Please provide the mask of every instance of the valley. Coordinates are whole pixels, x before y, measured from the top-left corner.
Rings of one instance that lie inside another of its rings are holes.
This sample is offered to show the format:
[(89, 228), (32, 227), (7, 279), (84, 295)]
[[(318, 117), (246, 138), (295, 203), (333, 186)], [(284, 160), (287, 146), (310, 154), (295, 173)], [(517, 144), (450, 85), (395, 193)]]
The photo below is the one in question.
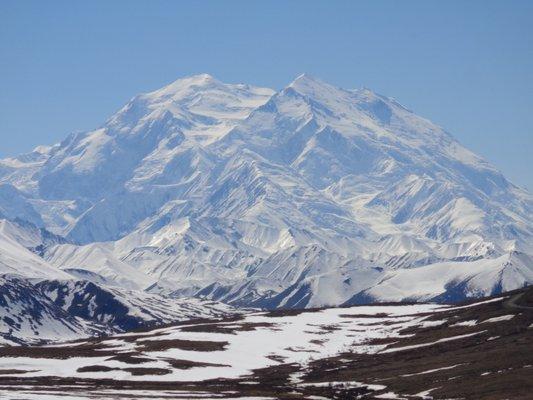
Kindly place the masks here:
[(528, 399), (532, 388), (533, 358), (531, 353), (533, 321), (533, 289), (528, 288), (481, 301), (452, 306), (432, 304), (392, 304), (321, 309), (281, 310), (266, 312), (252, 311), (238, 316), (186, 321), (176, 324), (101, 338), (38, 346), (0, 347), (0, 394), (9, 394), (9, 399), (152, 399), (178, 398), (195, 399), (323, 399), (432, 399), (473, 398), (487, 400), (507, 398)]

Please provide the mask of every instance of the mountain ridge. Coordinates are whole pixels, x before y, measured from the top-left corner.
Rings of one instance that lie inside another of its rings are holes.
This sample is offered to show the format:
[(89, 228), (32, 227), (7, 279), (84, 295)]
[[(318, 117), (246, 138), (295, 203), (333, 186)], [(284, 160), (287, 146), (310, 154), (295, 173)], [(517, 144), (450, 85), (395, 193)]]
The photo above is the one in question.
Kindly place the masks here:
[[(341, 89), (303, 73), (280, 91), (239, 84), (225, 84), (206, 74), (181, 78), (158, 90), (136, 96), (95, 131), (72, 135), (56, 146), (39, 148), (27, 155), (0, 161), (0, 185), (16, 190), (23, 205), (13, 210), (0, 194), (0, 213), (24, 218), (68, 239), (69, 243), (58, 243), (44, 247), (41, 257), (54, 268), (89, 277), (102, 284), (175, 296), (198, 296), (244, 306), (311, 307), (343, 304), (364, 293), (369, 301), (439, 298), (452, 289), (456, 300), (513, 289), (533, 281), (531, 254), (533, 196), (507, 180), (496, 168), (458, 143), (447, 131), (418, 116), (393, 99), (365, 89)], [(429, 273), (437, 282), (432, 293), (422, 293), (404, 276), (423, 277)], [(507, 256), (513, 261), (504, 278), (500, 275)], [(392, 275), (399, 286), (387, 291), (385, 283)]]

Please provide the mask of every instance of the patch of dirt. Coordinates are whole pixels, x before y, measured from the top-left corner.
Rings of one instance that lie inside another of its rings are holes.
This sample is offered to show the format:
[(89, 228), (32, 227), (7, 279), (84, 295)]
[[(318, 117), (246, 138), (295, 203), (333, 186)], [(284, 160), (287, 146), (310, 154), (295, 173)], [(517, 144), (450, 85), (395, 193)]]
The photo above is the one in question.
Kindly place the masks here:
[(81, 367), (77, 369), (77, 372), (81, 373), (90, 372), (106, 372), (114, 370), (118, 370), (118, 368), (112, 368), (107, 366), (99, 365), (90, 365), (92, 366), (87, 366)]
[(63, 346), (54, 347), (52, 346), (20, 346), (0, 347), (0, 357), (24, 357), (50, 359), (66, 359), (74, 357), (90, 357), (113, 356), (117, 353), (101, 343), (91, 342), (69, 347)]
[(357, 319), (373, 319), (380, 318), (378, 319), (389, 318), (394, 318), (394, 316), (391, 317), (389, 314), (385, 313), (379, 313), (371, 315), (363, 314), (341, 314), (338, 316), (342, 318)]
[(148, 368), (137, 367), (133, 368), (124, 368), (123, 370), (128, 372), (135, 376), (152, 375), (164, 375), (172, 373), (173, 372), (169, 369), (157, 368)]
[(0, 375), (5, 375), (18, 374), (22, 374), (31, 372), (35, 372), (37, 370), (28, 370), (10, 369), (0, 369)]
[(108, 360), (113, 360), (129, 364), (140, 364), (153, 361), (151, 358), (143, 357), (138, 355), (138, 353), (121, 353), (117, 355), (109, 358)]
[(310, 313), (322, 310), (320, 309), (314, 308), (310, 308), (308, 309), (281, 309), (271, 310), (264, 315), (267, 317), (277, 317), (296, 316), (305, 313)]
[(184, 370), (193, 368), (202, 367), (228, 367), (228, 365), (222, 364), (209, 363), (190, 361), (191, 360), (171, 359), (166, 359), (165, 361), (169, 363), (173, 368), (182, 369)]
[(203, 352), (220, 351), (224, 350), (229, 343), (226, 341), (222, 342), (208, 341), (197, 341), (177, 339), (170, 339), (166, 340), (143, 340), (137, 342), (137, 350), (150, 352), (155, 351), (164, 351), (170, 349), (179, 349), (189, 351), (199, 351)]
[(275, 326), (275, 324), (269, 323), (238, 323), (230, 326), (222, 324), (213, 323), (213, 324), (192, 325), (181, 328), (180, 330), (184, 332), (216, 333), (229, 334), (236, 334), (237, 332), (257, 330), (255, 329), (259, 328), (270, 328)]
[(278, 355), (269, 355), (265, 357), (271, 360), (275, 361), (279, 363), (283, 363), (286, 359), (286, 357)]

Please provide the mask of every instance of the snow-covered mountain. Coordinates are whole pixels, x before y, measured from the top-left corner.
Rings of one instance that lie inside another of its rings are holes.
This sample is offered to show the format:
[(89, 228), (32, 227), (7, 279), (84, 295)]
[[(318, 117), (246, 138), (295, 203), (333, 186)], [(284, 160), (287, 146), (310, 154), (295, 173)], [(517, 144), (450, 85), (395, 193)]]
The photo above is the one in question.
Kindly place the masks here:
[(496, 168), (458, 143), (450, 134), (391, 99), (366, 89), (349, 90), (338, 88), (304, 74), (280, 91), (237, 84), (224, 84), (206, 74), (180, 79), (159, 90), (137, 96), (95, 131), (72, 135), (57, 145), (36, 148), (32, 153), (0, 161), (0, 213), (4, 218), (23, 220), (65, 239), (44, 243), (37, 254), (24, 245), (27, 260), (49, 278), (62, 280), (65, 276), (48, 276), (48, 270), (120, 290), (145, 291), (172, 297), (199, 296), (241, 306), (285, 307), (311, 307), (384, 300), (455, 300), (513, 289), (533, 282), (533, 196), (508, 181)]
[(51, 265), (40, 257), (47, 246), (52, 246), (58, 243), (65, 241), (59, 237), (52, 234), (42, 228), (38, 228), (31, 224), (24, 221), (17, 220), (13, 221), (4, 220), (0, 220), (0, 275), (9, 274), (19, 275), (30, 278), (41, 279), (68, 279), (70, 275)]
[(232, 307), (218, 302), (192, 298), (174, 299), (137, 290), (130, 290), (117, 287), (119, 280), (109, 281), (102, 279), (98, 275), (84, 269), (58, 269), (40, 257), (45, 248), (66, 242), (65, 240), (27, 222), (0, 220), (0, 345), (25, 344), (64, 340), (109, 334), (185, 320), (213, 317), (227, 317), (241, 312)]
[(78, 339), (89, 336), (98, 336), (127, 331), (140, 328), (157, 326), (165, 323), (202, 318), (225, 317), (237, 314), (238, 310), (224, 304), (200, 299), (168, 299), (158, 295), (101, 286), (88, 281), (64, 280), (45, 280), (37, 282), (17, 275), (1, 275), (0, 280), (0, 345), (26, 344)]

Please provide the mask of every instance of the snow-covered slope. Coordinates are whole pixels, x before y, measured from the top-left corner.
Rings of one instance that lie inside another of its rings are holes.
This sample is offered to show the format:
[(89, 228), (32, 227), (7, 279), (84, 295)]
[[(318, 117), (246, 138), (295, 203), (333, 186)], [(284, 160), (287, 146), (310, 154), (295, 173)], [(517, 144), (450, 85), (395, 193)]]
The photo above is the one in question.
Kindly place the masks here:
[[(108, 278), (81, 267), (59, 269), (41, 258), (48, 248), (75, 246), (57, 236), (28, 222), (0, 220), (0, 344), (15, 344), (76, 339), (89, 336), (121, 332), (142, 327), (154, 326), (189, 319), (228, 316), (237, 312), (230, 306), (217, 302), (192, 298), (174, 299), (144, 292), (137, 287), (132, 290), (116, 287), (134, 281), (136, 271), (139, 276), (145, 276), (127, 264), (123, 276), (112, 276)], [(76, 260), (69, 260), (74, 266)]]
[(0, 345), (7, 345), (39, 342), (43, 340), (67, 340), (94, 335), (103, 328), (96, 326), (92, 327), (83, 320), (69, 314), (55, 304), (34, 285), (30, 281), (19, 276), (1, 275), (0, 280)]
[(149, 294), (137, 291), (129, 291), (97, 285), (88, 281), (62, 280), (51, 280), (37, 281), (24, 278), (19, 275), (0, 275), (0, 344), (22, 344), (68, 340), (127, 331), (144, 327), (151, 327), (172, 322), (202, 318), (214, 318), (233, 315), (239, 312), (229, 306), (215, 302), (197, 299), (168, 299), (155, 294)]
[(348, 304), (365, 303), (375, 301), (400, 301), (404, 300), (425, 301), (454, 301), (458, 297), (483, 297), (526, 286), (533, 281), (533, 258), (523, 253), (513, 252), (492, 259), (480, 259), (468, 262), (450, 261), (436, 263), (426, 266), (390, 271), (376, 285), (369, 289), (357, 294), (346, 303)]
[(10, 221), (4, 219), (0, 219), (0, 275), (7, 274), (12, 274), (19, 275), (30, 278), (51, 279), (70, 279), (69, 275), (51, 265), (41, 258), (38, 253), (44, 251), (44, 246), (63, 241), (61, 239), (41, 229), (36, 228), (30, 224), (22, 222)]
[[(161, 293), (177, 297), (194, 295), (241, 305), (276, 307), (312, 307), (364, 301), (436, 298), (454, 300), (512, 289), (532, 282), (533, 197), (507, 180), (497, 169), (459, 144), (450, 134), (391, 99), (366, 89), (349, 90), (338, 88), (304, 74), (278, 92), (246, 85), (224, 84), (205, 74), (178, 80), (159, 90), (135, 97), (97, 130), (73, 135), (51, 147), (40, 147), (30, 154), (0, 161), (0, 211), (10, 218), (23, 218), (66, 238), (68, 242), (43, 247), (41, 263), (109, 287)], [(426, 289), (409, 282), (421, 278), (435, 282)], [(13, 207), (3, 194), (20, 200), (20, 206)]]

